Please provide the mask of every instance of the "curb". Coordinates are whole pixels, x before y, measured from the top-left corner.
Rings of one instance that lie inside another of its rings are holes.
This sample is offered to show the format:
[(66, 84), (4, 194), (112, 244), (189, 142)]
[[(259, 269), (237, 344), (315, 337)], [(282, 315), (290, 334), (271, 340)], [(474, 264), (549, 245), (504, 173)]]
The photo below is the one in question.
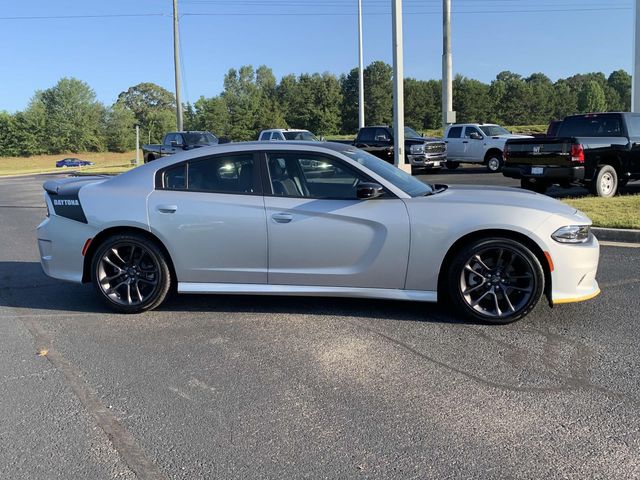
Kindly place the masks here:
[(602, 228), (592, 227), (592, 231), (599, 241), (604, 241), (626, 243), (640, 243), (640, 230), (622, 229)]

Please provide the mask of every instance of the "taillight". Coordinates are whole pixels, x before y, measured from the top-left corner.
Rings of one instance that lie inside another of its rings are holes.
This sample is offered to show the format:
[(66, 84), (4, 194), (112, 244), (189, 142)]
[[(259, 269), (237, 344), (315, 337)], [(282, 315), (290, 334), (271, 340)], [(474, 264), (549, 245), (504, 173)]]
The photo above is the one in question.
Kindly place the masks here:
[(585, 162), (584, 147), (580, 144), (576, 144), (578, 145), (572, 145), (571, 150), (571, 161), (577, 163), (584, 164)]
[(509, 154), (509, 149), (508, 145), (505, 145), (503, 152), (503, 158), (505, 162), (508, 160)]

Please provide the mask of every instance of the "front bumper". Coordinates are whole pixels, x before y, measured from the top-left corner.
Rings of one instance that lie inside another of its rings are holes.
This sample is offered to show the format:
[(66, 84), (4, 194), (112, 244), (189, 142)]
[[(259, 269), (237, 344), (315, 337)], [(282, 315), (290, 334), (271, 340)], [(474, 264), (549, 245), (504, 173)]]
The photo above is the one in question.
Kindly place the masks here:
[(419, 166), (429, 168), (438, 168), (442, 167), (446, 163), (447, 157), (446, 153), (439, 153), (435, 154), (411, 154), (407, 155), (409, 162), (412, 166)]
[[(584, 180), (585, 175), (584, 166), (573, 166), (569, 167), (549, 166), (521, 165), (511, 165), (507, 164), (502, 169), (503, 175), (510, 178), (521, 179), (540, 179), (554, 183), (565, 182), (571, 182)], [(542, 168), (542, 173), (533, 173), (535, 168)]]
[(590, 240), (583, 244), (565, 244), (555, 243), (549, 253), (554, 266), (552, 274), (552, 290), (551, 301), (553, 305), (585, 301), (598, 295), (600, 291), (596, 276), (599, 259), (599, 243), (592, 233)]

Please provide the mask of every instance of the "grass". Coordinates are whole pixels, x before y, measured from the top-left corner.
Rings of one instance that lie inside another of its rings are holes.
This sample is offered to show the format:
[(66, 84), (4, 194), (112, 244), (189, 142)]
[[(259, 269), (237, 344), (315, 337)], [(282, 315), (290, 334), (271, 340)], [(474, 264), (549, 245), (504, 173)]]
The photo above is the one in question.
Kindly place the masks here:
[(590, 217), (595, 227), (634, 229), (640, 229), (640, 194), (634, 195), (623, 195), (610, 198), (590, 197), (566, 199), (562, 201), (582, 211)]
[[(95, 174), (102, 173), (120, 173), (132, 168), (135, 158), (135, 151), (122, 153), (104, 152), (70, 153), (65, 153), (57, 155), (40, 155), (29, 157), (0, 157), (0, 176), (76, 171)], [(96, 164), (90, 167), (70, 168), (55, 168), (55, 162), (67, 157), (73, 157), (94, 162)]]

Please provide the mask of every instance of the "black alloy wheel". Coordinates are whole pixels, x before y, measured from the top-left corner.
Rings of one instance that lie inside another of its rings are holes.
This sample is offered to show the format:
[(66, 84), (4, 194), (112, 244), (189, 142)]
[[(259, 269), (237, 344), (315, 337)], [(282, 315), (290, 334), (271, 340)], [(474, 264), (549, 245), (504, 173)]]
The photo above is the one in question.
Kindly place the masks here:
[(171, 276), (165, 256), (160, 248), (152, 241), (140, 235), (134, 234), (121, 234), (109, 238), (99, 246), (94, 255), (92, 263), (92, 281), (102, 300), (111, 308), (121, 313), (136, 313), (155, 308), (162, 303), (170, 288)]
[(515, 321), (525, 316), (533, 309), (540, 299), (544, 289), (544, 273), (541, 265), (537, 258), (526, 246), (508, 238), (488, 238), (474, 241), (462, 249), (453, 260), (449, 274), (449, 293), (458, 310), (480, 321), (502, 324)]

